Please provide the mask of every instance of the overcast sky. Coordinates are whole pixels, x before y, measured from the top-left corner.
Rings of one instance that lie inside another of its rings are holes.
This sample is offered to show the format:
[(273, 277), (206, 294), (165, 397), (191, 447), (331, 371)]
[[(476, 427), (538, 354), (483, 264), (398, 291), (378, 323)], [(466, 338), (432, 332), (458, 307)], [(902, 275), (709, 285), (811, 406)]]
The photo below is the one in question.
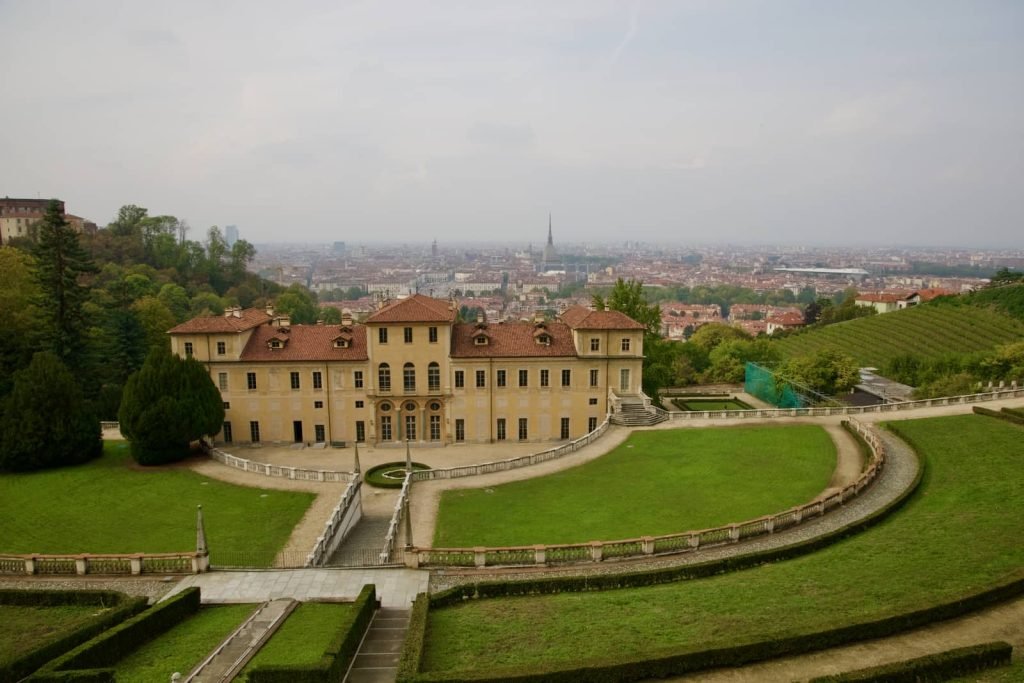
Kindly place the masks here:
[(196, 238), (211, 225), (235, 224), (249, 241), (522, 239), (541, 242), (552, 211), (556, 241), (649, 240), (1024, 246), (1024, 1), (834, 1), (502, 2), (487, 0), (412, 2), (141, 2), (0, 0), (0, 195), (63, 198), (70, 212), (106, 225), (122, 204), (132, 203), (189, 220)]

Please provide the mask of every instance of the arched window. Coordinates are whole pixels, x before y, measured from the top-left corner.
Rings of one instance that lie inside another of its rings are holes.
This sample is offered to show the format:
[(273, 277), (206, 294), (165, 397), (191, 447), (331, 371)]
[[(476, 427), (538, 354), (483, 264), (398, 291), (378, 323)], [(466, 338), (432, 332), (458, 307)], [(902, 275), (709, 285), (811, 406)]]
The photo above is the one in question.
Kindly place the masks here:
[(415, 368), (414, 364), (410, 363), (406, 363), (403, 368), (403, 384), (405, 392), (415, 392), (416, 387)]
[(435, 362), (431, 362), (428, 366), (428, 389), (431, 391), (440, 391), (440, 369), (439, 364)]
[(391, 390), (391, 382), (390, 369), (388, 363), (381, 363), (378, 368), (378, 389), (385, 392)]

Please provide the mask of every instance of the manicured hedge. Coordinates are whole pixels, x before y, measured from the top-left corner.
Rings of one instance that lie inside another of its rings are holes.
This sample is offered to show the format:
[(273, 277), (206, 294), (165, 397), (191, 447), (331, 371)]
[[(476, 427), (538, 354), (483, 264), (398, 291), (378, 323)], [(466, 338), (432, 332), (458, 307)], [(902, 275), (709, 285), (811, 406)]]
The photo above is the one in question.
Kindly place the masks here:
[(430, 598), (427, 593), (419, 593), (414, 600), (411, 610), (407, 633), (400, 656), (397, 668), (397, 681), (411, 681), (416, 680), (422, 659), (428, 619), (431, 605)]
[(40, 672), (28, 679), (33, 683), (116, 683), (116, 674), (114, 668), (67, 671), (54, 671)]
[(1006, 408), (1002, 408), (1002, 412), (1010, 415), (1019, 417), (1024, 418), (1024, 409)]
[(200, 604), (200, 589), (193, 586), (105, 632), (52, 661), (38, 674), (30, 680), (54, 680), (39, 675), (61, 672), (76, 672), (90, 675), (93, 670), (110, 667), (143, 644), (157, 637), (198, 611)]
[(376, 609), (375, 585), (369, 584), (364, 587), (355, 601), (355, 609), (350, 622), (342, 626), (317, 664), (308, 666), (283, 665), (279, 666), (268, 665), (251, 669), (248, 673), (248, 683), (320, 683), (324, 681), (341, 681), (357, 651)]
[(591, 662), (587, 665), (572, 669), (548, 670), (524, 668), (499, 670), (419, 673), (410, 675), (400, 669), (399, 683), (460, 683), (474, 681), (504, 681), (516, 683), (567, 683), (584, 680), (600, 683), (619, 681), (633, 681), (649, 678), (661, 678), (718, 667), (733, 667), (764, 660), (825, 649), (858, 641), (884, 637), (968, 613), (1024, 594), (1024, 577), (984, 591), (943, 604), (878, 620), (848, 625), (813, 633), (697, 652), (656, 654), (644, 660), (612, 659)]
[[(402, 488), (404, 481), (403, 479), (389, 479), (382, 476), (383, 471), (398, 469), (404, 469), (406, 465), (405, 461), (380, 464), (373, 467), (366, 471), (364, 478), (365, 482), (370, 485), (379, 488)], [(412, 465), (413, 470), (424, 470), (431, 469), (429, 466), (421, 463), (413, 462)]]
[(943, 681), (989, 668), (1009, 664), (1013, 647), (1006, 642), (996, 641), (974, 646), (955, 649), (926, 656), (880, 666), (858, 670), (836, 675), (814, 678), (808, 683), (928, 683), (934, 681)]
[(84, 590), (80, 591), (62, 590), (47, 591), (24, 590), (0, 590), (0, 604), (31, 606), (94, 605), (114, 608), (107, 613), (69, 633), (45, 643), (15, 659), (0, 663), (0, 681), (19, 680), (52, 660), (114, 625), (145, 609), (147, 602), (145, 598), (131, 598), (121, 593), (110, 591)]
[(36, 590), (0, 589), (0, 604), (5, 605), (43, 607), (74, 605), (93, 605), (105, 607), (109, 607), (120, 604), (128, 598), (125, 594), (113, 591), (101, 590)]
[(1011, 412), (1006, 411), (1006, 408), (1002, 411), (996, 411), (978, 406), (974, 406), (973, 409), (973, 413), (999, 419), (1019, 425), (1024, 425), (1024, 417), (1018, 415)]

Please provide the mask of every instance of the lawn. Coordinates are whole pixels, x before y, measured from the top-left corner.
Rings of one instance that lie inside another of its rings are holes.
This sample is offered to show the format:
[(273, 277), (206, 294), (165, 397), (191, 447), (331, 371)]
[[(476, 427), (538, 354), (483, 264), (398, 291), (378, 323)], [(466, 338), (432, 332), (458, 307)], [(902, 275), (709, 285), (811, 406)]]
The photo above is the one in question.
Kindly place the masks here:
[(814, 632), (844, 624), (872, 620), (938, 604), (1024, 574), (1024, 506), (1007, 503), (1024, 497), (1024, 428), (983, 416), (970, 415), (894, 423), (892, 427), (912, 440), (927, 464), (921, 487), (905, 507), (874, 528), (808, 556), (713, 577), (647, 588), (476, 601), (430, 612), (423, 666), (425, 670), (485, 669), (491, 667), (566, 667), (615, 655), (638, 658), (668, 649), (675, 652), (695, 651)]
[(46, 607), (39, 607), (12, 605), (0, 605), (0, 662), (20, 656), (48, 641), (52, 640), (74, 630), (108, 610), (98, 605), (70, 605)]
[(256, 667), (266, 665), (311, 665), (319, 662), (331, 641), (335, 638), (343, 626), (350, 623), (353, 617), (354, 603), (318, 603), (308, 602), (300, 604), (268, 642), (249, 663), (243, 673)]
[(216, 563), (219, 554), (243, 553), (269, 565), (313, 500), (315, 494), (250, 488), (216, 481), (181, 467), (145, 470), (134, 466), (126, 442), (106, 442), (102, 458), (83, 465), (33, 473), (0, 475), (0, 518), (5, 522), (0, 551), (15, 553), (72, 553), (175, 552), (195, 550), (195, 520), (197, 504), (202, 504), (212, 561)]
[(836, 464), (835, 446), (826, 431), (815, 425), (770, 426), (640, 431), (605, 456), (574, 468), (543, 477), (481, 489), (457, 489), (442, 493), (434, 542), (435, 547), (491, 546), (568, 543), (621, 539), (686, 531), (752, 519), (810, 501), (827, 486)]
[(203, 606), (196, 614), (181, 622), (159, 637), (147, 643), (116, 664), (116, 679), (118, 683), (146, 683), (169, 680), (172, 673), (180, 672), (184, 677), (197, 665), (256, 609), (256, 605), (245, 604), (218, 606)]

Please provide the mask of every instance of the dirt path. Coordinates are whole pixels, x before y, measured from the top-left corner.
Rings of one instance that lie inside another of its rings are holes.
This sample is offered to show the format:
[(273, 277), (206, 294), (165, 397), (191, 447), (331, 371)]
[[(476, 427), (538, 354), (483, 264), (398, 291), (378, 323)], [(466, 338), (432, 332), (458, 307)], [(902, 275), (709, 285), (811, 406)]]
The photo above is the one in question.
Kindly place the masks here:
[(804, 655), (783, 658), (745, 667), (697, 673), (667, 680), (682, 682), (723, 683), (786, 683), (914, 658), (947, 650), (997, 640), (1007, 641), (1014, 646), (1017, 660), (1024, 645), (1024, 597), (968, 616), (932, 625), (887, 638), (834, 648)]
[(863, 470), (864, 462), (863, 454), (855, 438), (842, 426), (834, 424), (824, 424), (824, 429), (830, 434), (837, 451), (837, 464), (827, 489), (818, 497), (825, 497), (854, 482), (859, 476)]

